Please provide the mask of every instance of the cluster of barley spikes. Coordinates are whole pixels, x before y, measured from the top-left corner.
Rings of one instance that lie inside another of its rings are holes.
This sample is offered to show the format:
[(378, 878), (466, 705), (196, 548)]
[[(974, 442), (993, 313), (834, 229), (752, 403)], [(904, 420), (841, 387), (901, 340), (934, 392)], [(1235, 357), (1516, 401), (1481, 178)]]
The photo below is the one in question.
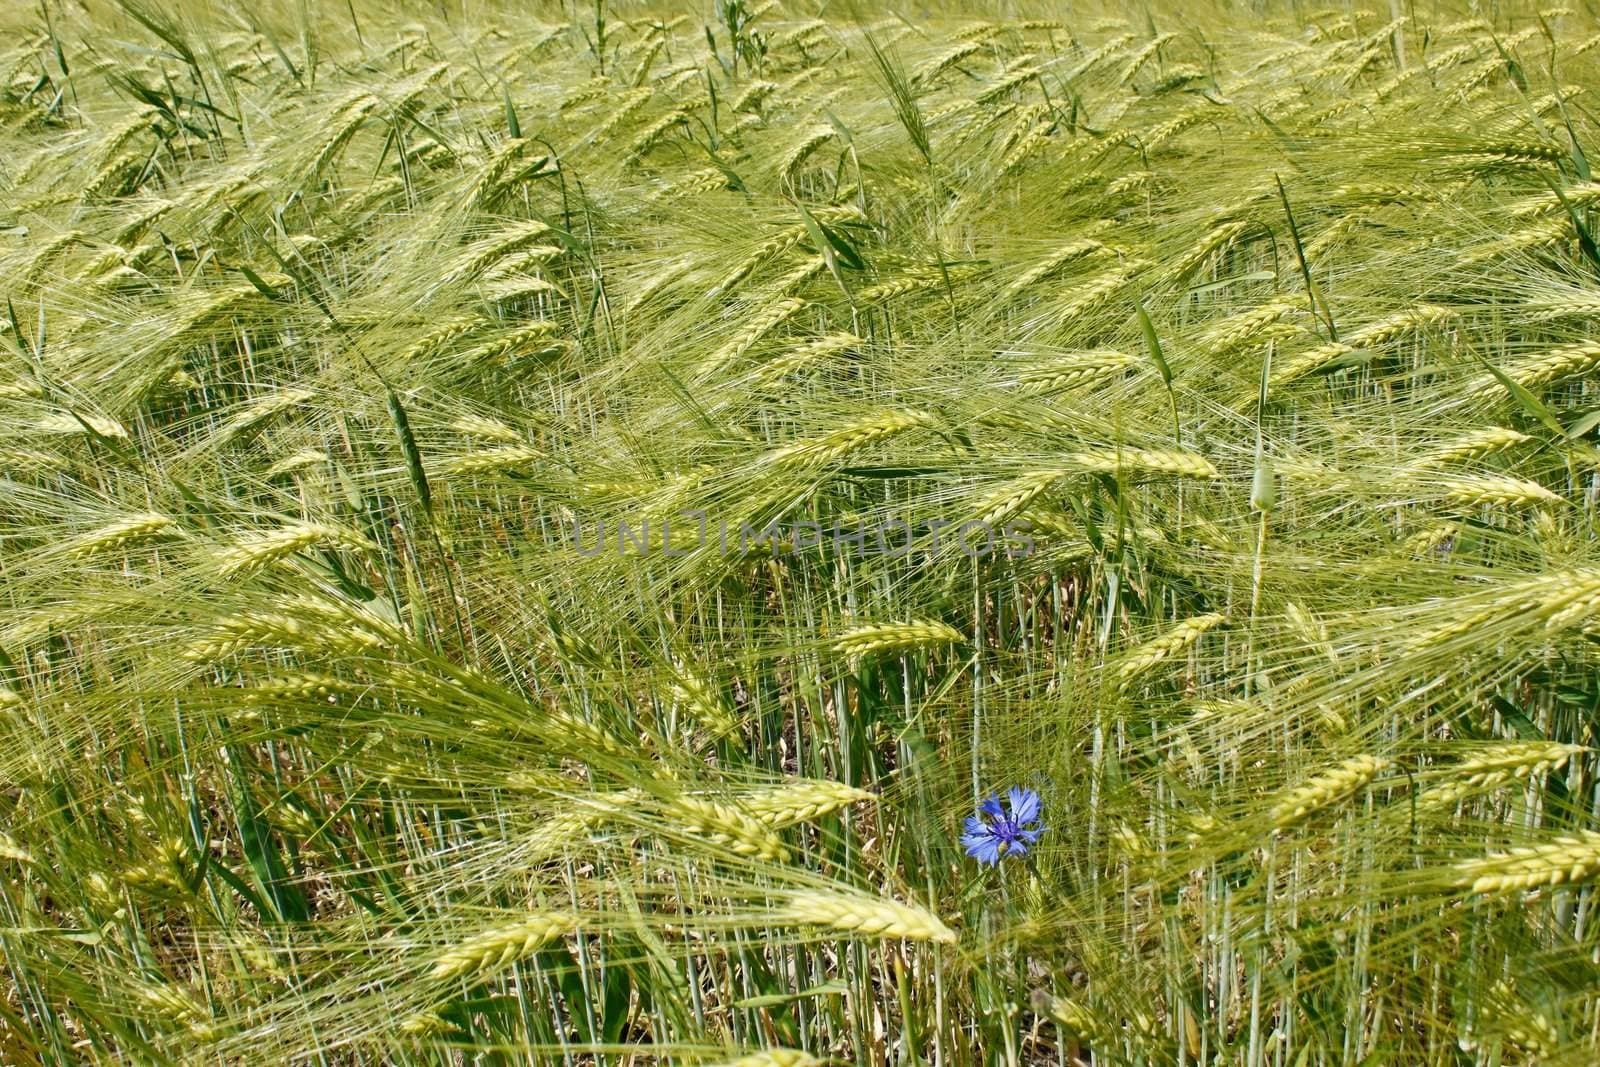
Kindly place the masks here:
[[(1588, 3), (1159, 3), (842, 5), (796, 0), (557, 4), (44, 0), (0, 12), (0, 1060), (9, 1063), (1169, 1065), (1591, 1064), (1600, 1059), (1600, 541), (1599, 21)], [(1016, 785), (1041, 795), (1044, 831), (1031, 855), (980, 869), (958, 840), (979, 799)]]

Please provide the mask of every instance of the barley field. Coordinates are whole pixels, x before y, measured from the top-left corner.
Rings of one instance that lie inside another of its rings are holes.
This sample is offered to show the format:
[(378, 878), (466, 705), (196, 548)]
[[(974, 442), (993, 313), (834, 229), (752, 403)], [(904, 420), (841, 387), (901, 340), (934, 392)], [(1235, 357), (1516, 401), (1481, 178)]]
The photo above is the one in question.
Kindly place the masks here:
[(815, 0), (655, 2), (44, 0), (0, 13), (0, 1063), (637, 1065), (779, 1067), (1508, 1065), (1600, 1063), (1600, 340), (1599, 17), (1591, 1), (1327, 5), (1285, 0), (841, 5)]

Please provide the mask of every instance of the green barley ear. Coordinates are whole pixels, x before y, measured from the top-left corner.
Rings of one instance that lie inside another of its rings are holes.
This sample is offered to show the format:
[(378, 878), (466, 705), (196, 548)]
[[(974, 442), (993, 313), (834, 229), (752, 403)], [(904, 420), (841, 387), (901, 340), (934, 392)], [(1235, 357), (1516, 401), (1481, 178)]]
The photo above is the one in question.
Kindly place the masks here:
[(1116, 668), (1118, 681), (1125, 686), (1172, 656), (1179, 655), (1192, 646), (1207, 632), (1226, 621), (1226, 616), (1220, 613), (1209, 613), (1183, 621), (1160, 637), (1127, 652)]
[(459, 1032), (460, 1028), (443, 1017), (439, 1012), (430, 1010), (414, 1014), (403, 1019), (399, 1025), (400, 1032), (410, 1037), (422, 1038)]
[(889, 99), (893, 113), (925, 163), (932, 165), (933, 157), (929, 133), (921, 111), (917, 103), (912, 85), (896, 55), (881, 48), (870, 32), (863, 35), (873, 58), (877, 80)]
[(239, 578), (256, 572), (275, 562), (300, 553), (314, 546), (324, 545), (362, 552), (376, 552), (376, 545), (353, 531), (320, 523), (296, 523), (271, 531), (242, 538), (220, 550), (215, 557), (215, 566), (224, 578)]
[(833, 781), (796, 779), (779, 785), (743, 795), (739, 798), (740, 806), (761, 821), (774, 828), (781, 828), (800, 823), (812, 821), (856, 803), (872, 799), (873, 793)]
[(891, 411), (866, 417), (819, 437), (797, 441), (769, 453), (764, 461), (780, 468), (794, 468), (832, 463), (876, 442), (919, 428), (933, 429), (939, 424), (931, 414), (914, 411)]
[(1140, 363), (1137, 357), (1111, 350), (1094, 350), (1058, 358), (1047, 363), (1028, 367), (1019, 375), (1022, 385), (1031, 391), (1045, 392), (1088, 385)]
[(977, 500), (970, 510), (977, 516), (976, 521), (990, 528), (997, 527), (1026, 509), (1061, 479), (1062, 475), (1060, 471), (1045, 471), (1025, 475), (1001, 486)]
[(1216, 467), (1204, 457), (1187, 451), (1142, 449), (1103, 449), (1070, 453), (1063, 458), (1067, 466), (1088, 472), (1112, 474), (1163, 474), (1200, 479), (1213, 479), (1220, 476)]
[(1033, 1000), (1035, 1011), (1048, 1018), (1074, 1038), (1092, 1042), (1103, 1041), (1108, 1032), (1095, 1015), (1075, 1000), (1052, 996), (1040, 989), (1034, 993)]
[(933, 648), (964, 641), (962, 634), (947, 624), (935, 621), (910, 621), (902, 623), (872, 624), (856, 627), (841, 634), (832, 642), (834, 650), (843, 655), (854, 657), (886, 652), (903, 653), (925, 648)]
[(1425, 458), (1417, 461), (1415, 467), (1428, 467), (1479, 458), (1511, 449), (1532, 440), (1529, 436), (1514, 430), (1498, 427), (1492, 427), (1462, 435), (1444, 444)]
[(1449, 780), (1424, 790), (1418, 797), (1418, 806), (1427, 809), (1446, 809), (1473, 795), (1484, 793), (1558, 769), (1584, 750), (1581, 746), (1543, 741), (1509, 742), (1484, 746), (1446, 770)]
[(1501, 505), (1513, 507), (1532, 507), (1565, 502), (1561, 496), (1536, 483), (1517, 478), (1489, 476), (1474, 476), (1442, 479), (1440, 485), (1451, 500), (1466, 505)]
[(700, 674), (687, 664), (679, 663), (673, 668), (671, 688), (674, 699), (684, 707), (694, 719), (710, 730), (716, 736), (726, 736), (738, 729), (738, 722), (725, 706), (722, 698)]
[(708, 375), (743, 355), (765, 335), (806, 306), (804, 301), (796, 299), (784, 299), (755, 314), (733, 339), (720, 348), (704, 361), (698, 370), (701, 375)]
[(780, 183), (783, 187), (792, 187), (801, 169), (809, 157), (835, 136), (835, 131), (830, 127), (817, 126), (811, 129), (799, 140), (793, 143), (786, 153), (780, 158), (777, 167)]
[(789, 1049), (774, 1048), (744, 1055), (730, 1060), (720, 1061), (713, 1067), (822, 1067), (824, 1061), (806, 1052)]
[(762, 372), (765, 377), (776, 378), (811, 365), (821, 363), (836, 355), (864, 346), (865, 342), (854, 334), (841, 331), (798, 346), (765, 364)]
[(1314, 813), (1344, 801), (1368, 785), (1378, 774), (1389, 766), (1389, 760), (1362, 754), (1349, 759), (1283, 792), (1274, 803), (1269, 812), (1272, 824), (1276, 830), (1284, 830), (1304, 821)]
[(746, 813), (738, 808), (697, 797), (678, 795), (667, 800), (664, 805), (665, 815), (678, 821), (683, 830), (695, 837), (702, 838), (739, 856), (782, 862), (788, 858), (788, 851), (767, 823)]
[(176, 519), (155, 512), (129, 516), (116, 520), (66, 543), (67, 551), (76, 556), (85, 557), (122, 548), (136, 542), (179, 535)]
[(953, 944), (958, 940), (957, 936), (935, 916), (923, 909), (882, 899), (839, 893), (803, 892), (793, 896), (786, 905), (772, 917), (775, 922), (828, 928), (848, 935)]
[(1478, 894), (1503, 894), (1571, 883), (1587, 882), (1600, 875), (1600, 833), (1581, 831), (1575, 834), (1556, 836), (1541, 844), (1510, 849), (1505, 852), (1461, 862), (1454, 867), (1454, 883)]
[(429, 979), (444, 980), (473, 977), (487, 977), (534, 952), (547, 943), (572, 933), (579, 925), (576, 916), (568, 913), (539, 912), (512, 923), (484, 931), (441, 953), (435, 960), (428, 975)]

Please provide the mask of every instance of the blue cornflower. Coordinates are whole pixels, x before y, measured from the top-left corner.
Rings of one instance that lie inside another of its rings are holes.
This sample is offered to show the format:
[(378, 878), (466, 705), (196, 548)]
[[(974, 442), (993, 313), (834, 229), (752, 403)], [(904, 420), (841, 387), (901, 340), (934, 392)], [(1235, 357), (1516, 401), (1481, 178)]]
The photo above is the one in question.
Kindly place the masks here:
[(1041, 802), (1037, 792), (1013, 786), (1008, 792), (1009, 814), (1002, 806), (997, 796), (992, 795), (978, 805), (978, 814), (967, 818), (961, 842), (969, 855), (986, 865), (997, 865), (1003, 855), (1026, 855), (1029, 847), (1035, 843), (1046, 827), (1033, 825), (1040, 819)]

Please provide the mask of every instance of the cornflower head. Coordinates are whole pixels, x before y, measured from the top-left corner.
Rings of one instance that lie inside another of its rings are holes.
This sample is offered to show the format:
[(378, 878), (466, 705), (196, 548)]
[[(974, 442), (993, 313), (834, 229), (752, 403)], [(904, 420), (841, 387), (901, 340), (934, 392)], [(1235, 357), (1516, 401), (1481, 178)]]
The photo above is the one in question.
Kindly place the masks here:
[(1046, 828), (1038, 824), (1041, 813), (1041, 802), (1038, 794), (1030, 789), (1014, 787), (1008, 790), (1007, 805), (1003, 806), (997, 795), (991, 795), (979, 803), (977, 814), (967, 817), (961, 842), (969, 855), (984, 865), (997, 865), (1005, 855), (1025, 855)]

